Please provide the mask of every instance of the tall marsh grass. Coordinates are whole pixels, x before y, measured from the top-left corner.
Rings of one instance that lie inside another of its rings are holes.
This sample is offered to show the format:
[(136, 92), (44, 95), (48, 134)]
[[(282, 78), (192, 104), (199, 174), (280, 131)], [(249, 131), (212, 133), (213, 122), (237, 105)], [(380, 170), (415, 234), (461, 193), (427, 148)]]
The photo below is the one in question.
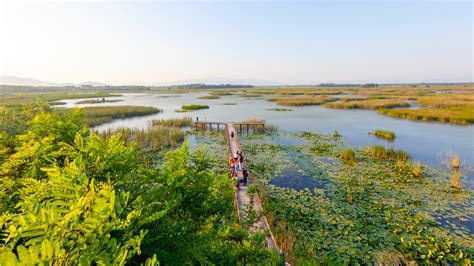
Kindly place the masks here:
[(369, 146), (367, 150), (367, 155), (374, 158), (385, 159), (404, 161), (406, 161), (409, 159), (409, 155), (405, 151), (399, 150), (394, 150), (394, 147), (386, 148), (383, 146), (379, 145), (374, 145), (376, 146)]
[(330, 101), (334, 101), (335, 99), (330, 97), (324, 96), (306, 96), (302, 97), (286, 97), (270, 99), (269, 101), (275, 101), (277, 105), (288, 106), (303, 106), (316, 105), (320, 105), (326, 103)]
[[(89, 126), (94, 126), (105, 123), (110, 122), (116, 119), (120, 119), (138, 116), (143, 116), (158, 113), (162, 110), (153, 107), (135, 106), (105, 106), (97, 107), (82, 107), (83, 112), (84, 116), (83, 123)], [(61, 109), (60, 112), (66, 112), (70, 109)]]
[(374, 110), (384, 108), (391, 109), (389, 108), (403, 107), (407, 107), (410, 105), (406, 101), (393, 99), (372, 99), (368, 100), (353, 100), (345, 102), (333, 103), (329, 103), (325, 104), (326, 107), (338, 109), (361, 109)]
[(376, 112), (381, 114), (399, 118), (403, 118), (412, 120), (427, 121), (450, 123), (465, 125), (472, 124), (474, 123), (474, 105), (467, 105), (463, 106), (456, 106), (444, 108), (428, 109), (395, 109), (397, 110), (381, 109)]
[(126, 144), (135, 143), (141, 148), (145, 150), (149, 150), (156, 151), (160, 150), (164, 148), (172, 147), (176, 146), (184, 141), (184, 135), (181, 129), (174, 127), (159, 126), (155, 126), (147, 129), (134, 129), (126, 128), (110, 129), (100, 134), (103, 137), (108, 138), (113, 135), (120, 134), (120, 137)]
[(150, 122), (151, 125), (153, 126), (157, 126), (176, 127), (186, 127), (191, 126), (193, 125), (193, 121), (191, 117), (184, 117), (184, 118), (164, 119), (155, 119)]
[(184, 110), (196, 110), (205, 109), (209, 109), (209, 106), (207, 105), (195, 104), (191, 104), (193, 105), (183, 105), (181, 109)]

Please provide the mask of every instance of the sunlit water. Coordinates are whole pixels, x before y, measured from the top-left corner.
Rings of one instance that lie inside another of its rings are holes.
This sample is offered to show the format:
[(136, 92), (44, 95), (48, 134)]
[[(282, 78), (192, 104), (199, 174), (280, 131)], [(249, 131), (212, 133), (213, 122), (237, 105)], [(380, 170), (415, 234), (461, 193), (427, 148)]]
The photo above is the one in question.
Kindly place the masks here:
[[(118, 106), (122, 105), (149, 106), (160, 108), (162, 112), (154, 115), (117, 120), (94, 128), (99, 131), (111, 128), (124, 127), (143, 128), (147, 127), (151, 119), (176, 118), (190, 116), (201, 121), (238, 121), (253, 118), (263, 118), (268, 123), (276, 125), (278, 129), (291, 132), (299, 132), (306, 131), (322, 133), (332, 133), (336, 130), (342, 135), (348, 145), (356, 147), (376, 144), (388, 146), (407, 151), (414, 160), (435, 166), (439, 166), (451, 154), (458, 154), (464, 166), (471, 168), (474, 164), (474, 125), (466, 126), (428, 122), (413, 121), (388, 117), (379, 114), (374, 111), (360, 110), (343, 110), (331, 109), (320, 106), (288, 107), (294, 110), (290, 112), (281, 112), (269, 111), (268, 109), (278, 107), (274, 102), (268, 102), (261, 98), (245, 98), (238, 96), (224, 96), (220, 99), (198, 99), (198, 97), (208, 95), (206, 91), (196, 93), (170, 94), (127, 93), (120, 97), (114, 97), (108, 99), (121, 99), (121, 102), (94, 104), (76, 105), (75, 103), (82, 99), (64, 100), (65, 104), (60, 107), (87, 106)], [(395, 131), (396, 135), (395, 141), (391, 142), (379, 139), (367, 133), (376, 129)], [(211, 107), (208, 109), (185, 113), (178, 113), (174, 111), (187, 104), (205, 104)], [(224, 103), (237, 103), (237, 105), (224, 105)], [(167, 95), (175, 97), (162, 97)]]

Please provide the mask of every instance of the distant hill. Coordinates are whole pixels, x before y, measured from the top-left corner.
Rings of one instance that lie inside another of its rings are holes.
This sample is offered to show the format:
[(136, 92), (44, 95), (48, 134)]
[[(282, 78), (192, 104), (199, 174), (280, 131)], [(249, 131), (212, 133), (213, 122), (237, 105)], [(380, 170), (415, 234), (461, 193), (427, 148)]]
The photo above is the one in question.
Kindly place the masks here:
[(56, 83), (45, 81), (28, 78), (19, 77), (11, 76), (0, 76), (0, 85), (6, 85), (29, 86), (95, 86), (109, 86), (106, 84), (97, 82), (89, 81), (76, 84), (74, 83)]
[(51, 82), (50, 82), (33, 79), (29, 78), (25, 78), (12, 76), (0, 76), (0, 84), (3, 85), (10, 85), (31, 86), (54, 86), (59, 85)]

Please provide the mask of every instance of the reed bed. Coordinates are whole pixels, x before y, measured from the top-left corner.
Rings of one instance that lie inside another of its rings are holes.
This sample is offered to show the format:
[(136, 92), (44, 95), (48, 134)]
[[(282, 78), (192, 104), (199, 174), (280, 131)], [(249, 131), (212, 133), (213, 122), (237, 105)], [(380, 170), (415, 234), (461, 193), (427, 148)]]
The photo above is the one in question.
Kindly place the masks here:
[(160, 126), (154, 126), (145, 130), (146, 129), (136, 129), (126, 128), (110, 129), (104, 132), (100, 133), (101, 137), (108, 138), (111, 136), (116, 134), (120, 134), (120, 137), (126, 144), (135, 143), (141, 148), (145, 150), (157, 151), (161, 150), (165, 148), (174, 147), (180, 144), (184, 141), (184, 135), (181, 129), (176, 127), (172, 127), (159, 125)]
[(421, 109), (397, 109), (393, 110), (387, 109), (383, 109), (377, 110), (378, 113), (394, 117), (408, 119), (412, 120), (427, 121), (431, 121), (457, 124), (466, 125), (474, 123), (474, 105), (466, 105), (464, 106), (454, 106), (447, 108)]
[(353, 100), (345, 102), (333, 103), (329, 103), (325, 104), (326, 107), (338, 109), (360, 109), (373, 110), (385, 108), (387, 109), (401, 107), (406, 107), (410, 106), (406, 101), (393, 99), (371, 99), (369, 100)]
[(451, 94), (441, 94), (418, 97), (416, 101), (420, 105), (433, 108), (445, 108), (449, 107), (458, 106), (474, 105), (474, 94), (460, 93), (455, 94), (449, 93)]
[(304, 97), (298, 97), (280, 98), (276, 98), (271, 101), (275, 101), (277, 105), (290, 106), (304, 106), (315, 105), (319, 105), (332, 101), (337, 100), (334, 98), (323, 96), (306, 96)]
[[(135, 106), (102, 106), (100, 107), (85, 107), (81, 108), (83, 111), (84, 116), (83, 123), (89, 126), (94, 126), (113, 121), (113, 120), (126, 118), (138, 116), (143, 116), (158, 113), (162, 110), (153, 107)], [(60, 112), (66, 112), (70, 109), (61, 109)]]
[(178, 128), (192, 126), (193, 124), (192, 118), (190, 117), (184, 117), (184, 118), (164, 119), (155, 119), (150, 122), (151, 126), (153, 127), (157, 126), (176, 127), (180, 127)]
[(267, 131), (272, 132), (277, 130), (276, 126), (267, 124), (264, 119), (251, 118), (246, 120), (240, 121), (243, 123), (264, 123), (265, 125), (266, 126), (262, 129), (261, 127), (257, 128), (257, 131)]
[(409, 155), (405, 151), (399, 150), (394, 150), (393, 147), (387, 148), (383, 146), (379, 145), (374, 145), (376, 146), (369, 146), (367, 150), (367, 155), (373, 158), (384, 159), (393, 160), (406, 161), (409, 159)]
[(184, 110), (196, 110), (205, 109), (209, 109), (209, 106), (207, 105), (195, 104), (191, 104), (193, 105), (183, 105), (181, 109)]

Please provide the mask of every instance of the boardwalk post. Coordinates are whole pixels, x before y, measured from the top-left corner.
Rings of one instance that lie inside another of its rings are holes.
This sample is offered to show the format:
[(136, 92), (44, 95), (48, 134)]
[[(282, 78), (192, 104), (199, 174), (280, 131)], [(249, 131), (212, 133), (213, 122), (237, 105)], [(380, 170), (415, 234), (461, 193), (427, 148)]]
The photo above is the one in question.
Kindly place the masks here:
[(220, 131), (220, 127), (218, 122), (217, 126), (217, 130)]

